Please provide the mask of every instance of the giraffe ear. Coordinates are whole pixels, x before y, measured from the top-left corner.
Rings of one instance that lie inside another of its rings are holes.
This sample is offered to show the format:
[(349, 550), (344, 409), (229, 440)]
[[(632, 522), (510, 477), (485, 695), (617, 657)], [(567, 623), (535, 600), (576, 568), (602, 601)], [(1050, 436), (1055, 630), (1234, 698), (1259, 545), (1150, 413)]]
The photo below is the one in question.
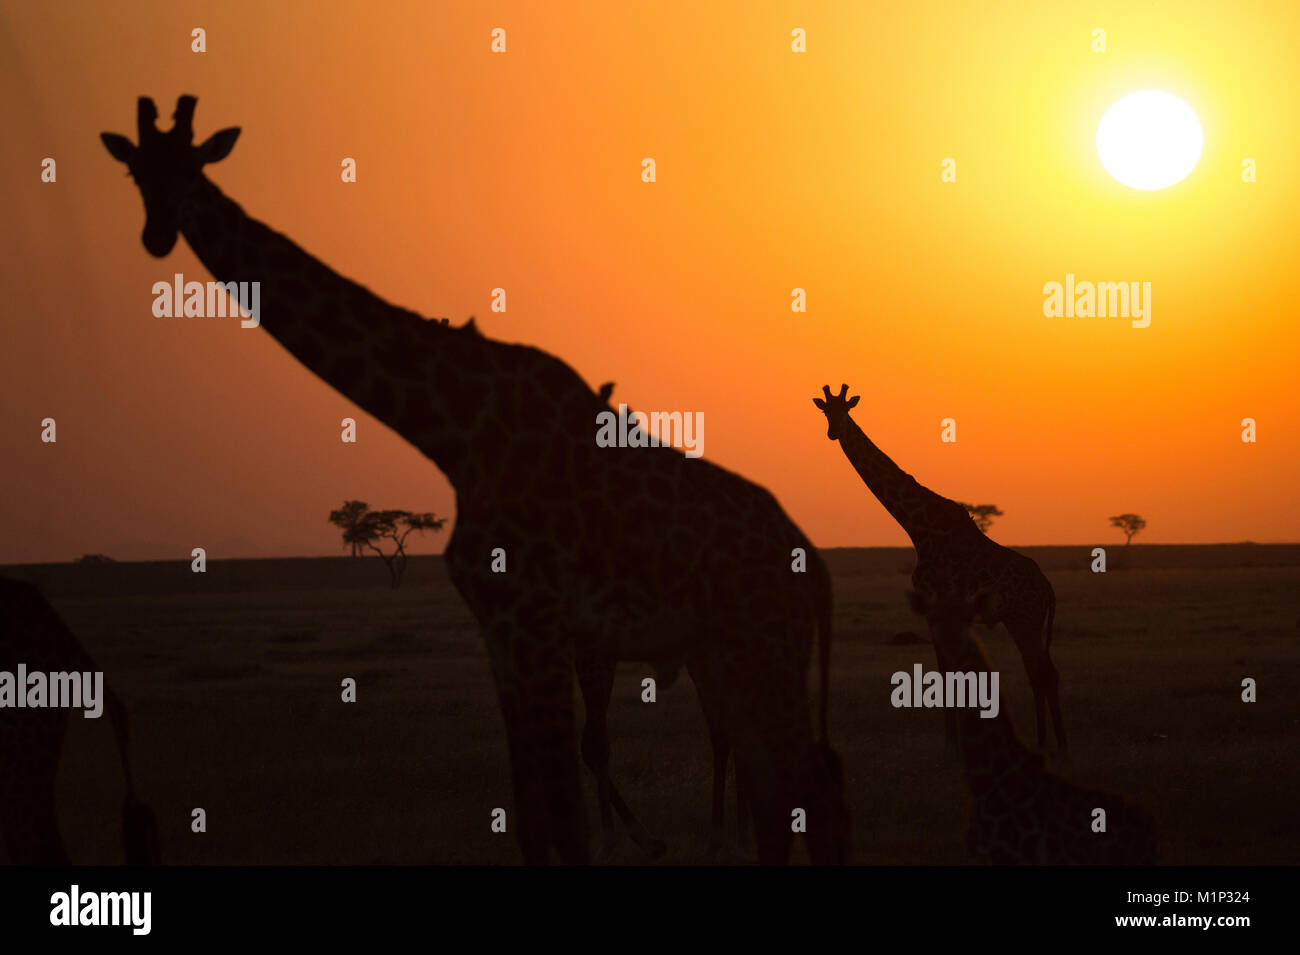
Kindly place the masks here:
[(816, 407), (824, 411), (826, 407), (825, 403), (822, 399), (814, 397), (812, 400)]
[(857, 405), (860, 399), (860, 396), (854, 396), (848, 400), (846, 406), (849, 409), (851, 409)]
[(199, 157), (202, 164), (214, 163), (223, 159), (230, 153), (242, 129), (238, 127), (231, 127), (217, 132), (207, 139), (203, 144), (198, 147)]
[(111, 155), (120, 162), (129, 163), (135, 152), (136, 148), (130, 140), (120, 134), (101, 132), (101, 140)]

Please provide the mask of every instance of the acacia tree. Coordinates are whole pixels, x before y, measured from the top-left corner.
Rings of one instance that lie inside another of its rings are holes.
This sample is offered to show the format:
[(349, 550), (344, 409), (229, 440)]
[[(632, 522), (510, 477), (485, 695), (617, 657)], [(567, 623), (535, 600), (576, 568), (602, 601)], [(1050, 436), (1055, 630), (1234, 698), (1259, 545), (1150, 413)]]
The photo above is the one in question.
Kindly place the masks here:
[(369, 508), (366, 502), (352, 500), (345, 501), (343, 507), (332, 511), (329, 516), (329, 521), (343, 529), (343, 546), (351, 548), (351, 557), (359, 557), (366, 542), (360, 531), (360, 525)]
[[(397, 509), (371, 511), (365, 502), (345, 501), (343, 508), (331, 512), (329, 520), (343, 529), (343, 546), (352, 546), (354, 554), (361, 546), (370, 549), (383, 559), (389, 571), (393, 589), (399, 588), (407, 564), (407, 557), (404, 544), (412, 532), (439, 531), (445, 525), (446, 519), (435, 518), (432, 513), (418, 513)], [(387, 539), (393, 543), (392, 553), (385, 553), (380, 544)]]
[(1130, 544), (1133, 537), (1145, 527), (1147, 522), (1137, 514), (1127, 513), (1110, 517), (1111, 525), (1120, 529), (1126, 536), (1126, 547)]
[(1003, 516), (1003, 512), (995, 505), (988, 504), (976, 505), (961, 503), (961, 506), (965, 508), (981, 532), (987, 533), (995, 517)]

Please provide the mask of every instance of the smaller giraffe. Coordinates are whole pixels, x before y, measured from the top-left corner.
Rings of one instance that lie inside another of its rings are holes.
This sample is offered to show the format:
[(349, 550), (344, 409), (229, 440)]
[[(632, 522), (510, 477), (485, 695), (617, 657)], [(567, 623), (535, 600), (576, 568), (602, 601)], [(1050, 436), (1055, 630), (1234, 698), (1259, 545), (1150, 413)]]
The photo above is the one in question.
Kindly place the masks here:
[[(55, 782), (70, 711), (56, 708), (6, 708), (0, 711), (0, 830), (11, 864), (36, 865), (66, 865), (70, 862), (58, 827), (55, 802)], [(0, 577), (0, 670), (15, 672), (20, 662), (34, 672), (94, 672), (95, 664), (51, 606), (31, 583)], [(104, 705), (115, 736), (125, 780), (126, 792), (122, 814), (127, 865), (155, 864), (158, 859), (156, 825), (152, 811), (136, 796), (128, 756), (128, 722), (124, 705), (105, 682)]]
[[(978, 708), (964, 707), (957, 710), (961, 754), (974, 803), (967, 841), (969, 852), (978, 861), (1002, 865), (1150, 865), (1156, 862), (1158, 833), (1154, 818), (1147, 810), (1119, 795), (1077, 786), (1047, 770), (1043, 754), (1027, 747), (1018, 737), (1004, 701), (995, 717), (985, 719)], [(912, 592), (908, 596), (913, 610), (926, 618), (950, 672), (977, 673), (992, 671), (986, 656), (970, 625), (992, 607), (988, 594), (980, 593), (970, 600), (949, 594), (937, 598)], [(1096, 809), (1105, 810), (1105, 832), (1093, 831)]]
[[(1052, 585), (1034, 560), (997, 543), (980, 531), (963, 506), (925, 487), (904, 471), (871, 441), (849, 414), (860, 398), (848, 396), (848, 386), (843, 384), (837, 396), (823, 385), (823, 398), (812, 399), (828, 420), (828, 439), (840, 442), (844, 454), (872, 493), (909, 535), (918, 559), (912, 578), (913, 589), (923, 592), (988, 592), (990, 607), (983, 621), (990, 627), (1003, 623), (1017, 644), (1033, 689), (1038, 746), (1046, 746), (1046, 716), (1049, 710), (1056, 739), (1062, 752), (1068, 748), (1059, 701), (1059, 676), (1050, 655), (1056, 600)], [(956, 728), (949, 712), (944, 713), (948, 744), (955, 745)], [(935, 643), (940, 669), (946, 669), (941, 648)]]

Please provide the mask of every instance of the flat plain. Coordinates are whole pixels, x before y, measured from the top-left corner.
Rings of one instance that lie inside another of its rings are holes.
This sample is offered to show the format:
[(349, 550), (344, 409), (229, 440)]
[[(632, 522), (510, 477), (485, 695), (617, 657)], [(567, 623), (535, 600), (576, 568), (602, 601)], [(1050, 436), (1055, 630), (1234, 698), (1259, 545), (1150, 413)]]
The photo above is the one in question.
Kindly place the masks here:
[[(402, 589), (391, 590), (383, 564), (372, 557), (211, 561), (206, 575), (191, 574), (187, 559), (164, 563), (12, 565), (0, 573), (37, 582), (131, 709), (136, 786), (159, 815), (163, 862), (172, 864), (513, 864), (520, 858), (513, 837), (490, 832), (491, 811), (512, 806), (505, 738), (484, 646), (439, 557), (413, 557)], [(1021, 548), (1041, 564), (1059, 595), (1053, 644), (1072, 754), (1058, 770), (1079, 783), (1134, 795), (1155, 809), (1162, 831), (1162, 862), (1169, 864), (1294, 864), (1300, 857), (1300, 649), (1300, 545), (1133, 546), (1108, 548), (1108, 572), (1092, 573), (1090, 547)], [(854, 815), (855, 864), (963, 864), (968, 800), (959, 767), (945, 755), (940, 711), (892, 708), (890, 675), (918, 663), (933, 670), (935, 656), (904, 600), (914, 557), (908, 548), (825, 550), (836, 592), (831, 739), (845, 761), (847, 798)], [(643, 704), (639, 685), (650, 667), (621, 664), (610, 714), (613, 777), (648, 829), (670, 845), (660, 864), (707, 864), (711, 757), (705, 725), (688, 675)], [(59, 778), (59, 816), (71, 859), (78, 864), (118, 864), (123, 859), (117, 818), (123, 785), (108, 723), (73, 715)], [(1003, 701), (1024, 738), (1033, 741), (1032, 698), (1015, 646), (1000, 628), (980, 633), (1001, 676)], [(605, 863), (645, 864), (638, 850), (624, 837)], [(359, 683), (356, 704), (340, 701), (345, 676)], [(190, 832), (191, 811), (206, 809), (207, 833)], [(1241, 701), (1243, 678), (1258, 685), (1258, 702)], [(588, 817), (595, 830), (594, 792), (588, 776)]]

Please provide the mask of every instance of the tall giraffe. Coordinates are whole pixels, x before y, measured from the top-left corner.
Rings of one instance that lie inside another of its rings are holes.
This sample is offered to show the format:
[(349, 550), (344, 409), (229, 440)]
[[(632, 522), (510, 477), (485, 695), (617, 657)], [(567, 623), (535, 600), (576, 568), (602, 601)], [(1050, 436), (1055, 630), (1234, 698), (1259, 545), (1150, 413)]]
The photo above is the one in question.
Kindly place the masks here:
[[(993, 864), (1080, 865), (1147, 865), (1156, 863), (1158, 830), (1150, 812), (1118, 794), (1082, 788), (1046, 770), (1044, 756), (1020, 741), (1003, 700), (995, 717), (985, 718), (977, 707), (961, 707), (957, 711), (961, 753), (974, 804), (968, 835), (968, 848), (975, 859)], [(980, 592), (969, 598), (951, 593), (939, 595), (913, 592), (908, 597), (914, 612), (926, 617), (937, 644), (942, 646), (947, 668), (953, 672), (977, 674), (992, 672), (984, 650), (969, 625), (992, 610), (988, 594)], [(1105, 810), (1105, 831), (1093, 831), (1097, 809)]]
[[(202, 166), (228, 156), (240, 131), (228, 128), (193, 147), (194, 96), (180, 97), (170, 133), (159, 132), (154, 102), (142, 97), (137, 104), (138, 145), (115, 133), (101, 135), (108, 152), (128, 166), (145, 202), (144, 248), (158, 258), (169, 253), (180, 233), (217, 281), (262, 283), (260, 325), (308, 369), (413, 444), (445, 473), (457, 493), (457, 520), (444, 556), (451, 579), (479, 622), (487, 646), (509, 741), (516, 810), (512, 825), (526, 863), (590, 861), (571, 692), (577, 658), (640, 660), (669, 668), (691, 659), (718, 689), (725, 727), (751, 782), (756, 847), (761, 862), (785, 862), (792, 844), (791, 810), (806, 810), (809, 852), (815, 861), (842, 862), (847, 852), (849, 819), (835, 758), (827, 743), (824, 684), (819, 740), (812, 731), (806, 682), (814, 629), (824, 652), (829, 640), (830, 579), (820, 557), (767, 491), (706, 461), (689, 459), (671, 447), (601, 448), (595, 442), (599, 414), (610, 408), (568, 365), (541, 350), (490, 340), (470, 322), (458, 328), (389, 304), (250, 216), (205, 177)], [(807, 573), (791, 573), (792, 548), (807, 552)], [(492, 572), (493, 552), (506, 555), (506, 572)]]
[[(1016, 642), (1033, 688), (1038, 746), (1046, 745), (1046, 710), (1050, 709), (1056, 739), (1063, 752), (1067, 746), (1058, 696), (1059, 675), (1049, 655), (1056, 602), (1053, 587), (1034, 560), (996, 543), (979, 530), (964, 507), (926, 488), (902, 470), (868, 438), (849, 413), (860, 397), (847, 398), (848, 386), (843, 384), (837, 396), (823, 385), (824, 397), (812, 399), (828, 418), (828, 439), (838, 440), (846, 457), (877, 499), (903, 528), (914, 545), (918, 561), (911, 579), (916, 590), (930, 593), (986, 591), (989, 598), (985, 621), (990, 627), (1002, 622)], [(955, 743), (955, 724), (950, 712), (944, 711), (949, 743)], [(945, 669), (942, 648), (935, 643), (941, 669)]]
[[(0, 828), (11, 864), (66, 865), (69, 861), (57, 822), (55, 783), (70, 712), (67, 708), (5, 708), (0, 710)], [(19, 580), (0, 578), (0, 670), (15, 674), (19, 664), (25, 664), (28, 672), (57, 673), (96, 672), (95, 664), (52, 607), (33, 585)], [(103, 705), (113, 729), (126, 784), (122, 816), (127, 864), (140, 865), (157, 862), (156, 826), (152, 812), (136, 795), (128, 756), (128, 725), (125, 707), (105, 681)]]

